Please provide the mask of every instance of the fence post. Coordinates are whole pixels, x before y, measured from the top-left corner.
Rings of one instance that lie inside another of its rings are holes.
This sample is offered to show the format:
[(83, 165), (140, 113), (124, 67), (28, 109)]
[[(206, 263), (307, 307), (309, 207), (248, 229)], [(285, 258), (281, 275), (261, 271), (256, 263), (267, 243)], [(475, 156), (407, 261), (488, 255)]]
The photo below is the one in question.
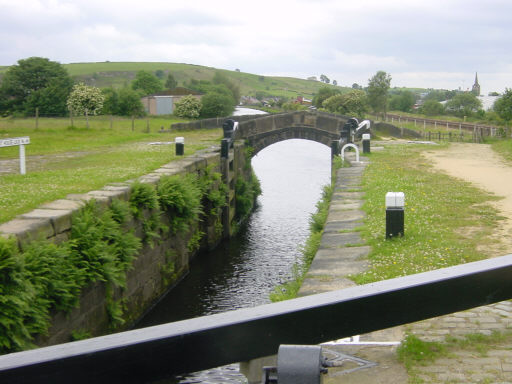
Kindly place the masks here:
[(39, 109), (40, 108), (36, 107), (35, 116), (35, 129), (38, 130), (38, 125), (39, 113)]
[(147, 124), (146, 125), (147, 133), (150, 133), (150, 126), (149, 119), (147, 119), (146, 122)]
[(132, 133), (134, 130), (134, 117), (132, 114), (131, 121)]
[(110, 128), (112, 131), (113, 127), (113, 117), (114, 116), (110, 115)]
[(70, 122), (72, 127), (74, 126), (73, 113), (73, 111), (71, 107), (70, 110)]

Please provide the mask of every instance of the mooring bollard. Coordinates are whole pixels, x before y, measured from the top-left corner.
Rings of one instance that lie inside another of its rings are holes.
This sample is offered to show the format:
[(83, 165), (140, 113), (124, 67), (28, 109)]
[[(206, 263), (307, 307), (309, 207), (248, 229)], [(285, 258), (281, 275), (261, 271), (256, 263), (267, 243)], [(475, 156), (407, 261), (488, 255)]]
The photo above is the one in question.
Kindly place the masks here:
[(184, 145), (185, 141), (184, 137), (176, 137), (175, 140), (176, 155), (179, 156), (183, 156), (184, 154)]
[(363, 154), (364, 153), (370, 153), (370, 134), (363, 134), (362, 137)]
[(398, 237), (399, 236), (404, 236), (404, 217), (405, 197), (403, 192), (388, 192), (385, 197), (386, 207), (386, 238)]
[(221, 158), (228, 158), (229, 154), (229, 149), (231, 141), (230, 139), (225, 138), (221, 140)]

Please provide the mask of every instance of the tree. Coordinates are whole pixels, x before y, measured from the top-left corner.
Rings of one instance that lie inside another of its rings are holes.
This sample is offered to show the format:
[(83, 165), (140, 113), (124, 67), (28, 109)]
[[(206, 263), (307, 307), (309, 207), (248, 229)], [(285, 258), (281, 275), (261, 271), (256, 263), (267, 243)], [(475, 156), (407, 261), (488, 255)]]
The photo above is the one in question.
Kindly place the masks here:
[(168, 73), (167, 78), (165, 83), (165, 87), (168, 89), (172, 89), (176, 88), (178, 83), (177, 82), (174, 77), (171, 73)]
[(451, 111), (456, 115), (461, 116), (469, 116), (476, 112), (482, 108), (482, 103), (473, 93), (469, 92), (464, 92), (458, 94), (446, 103), (446, 110)]
[(392, 95), (389, 102), (389, 106), (390, 110), (393, 110), (407, 112), (411, 111), (416, 101), (416, 96), (411, 92), (406, 90), (404, 91), (400, 91), (396, 94)]
[(320, 108), (323, 106), (323, 102), (327, 99), (341, 92), (337, 89), (335, 89), (330, 87), (324, 86), (318, 90), (318, 92), (314, 97), (312, 101), (312, 104), (318, 108)]
[(92, 86), (88, 86), (82, 83), (73, 86), (72, 91), (68, 98), (67, 103), (68, 109), (75, 114), (85, 114), (87, 121), (87, 126), (89, 129), (89, 122), (88, 117), (90, 113), (96, 114), (103, 109), (104, 96), (100, 89)]
[(197, 98), (192, 95), (187, 95), (182, 98), (178, 101), (175, 104), (174, 114), (179, 117), (191, 118), (195, 118), (199, 117), (201, 109), (201, 102)]
[(111, 88), (107, 88), (101, 89), (104, 97), (104, 101), (103, 105), (102, 114), (109, 115), (119, 115), (119, 94), (114, 88), (110, 87)]
[(160, 69), (159, 69), (155, 71), (155, 76), (160, 79), (163, 79), (165, 75), (164, 71)]
[(348, 116), (364, 117), (365, 114), (368, 110), (368, 104), (367, 97), (364, 91), (358, 90), (354, 90), (342, 95), (341, 94), (335, 95), (325, 100), (323, 103), (324, 108), (331, 112), (336, 112)]
[(325, 82), (326, 84), (330, 83), (330, 79), (325, 75), (323, 74), (321, 75), (320, 76), (320, 80), (321, 82)]
[(241, 94), (240, 93), (240, 87), (235, 84), (225, 75), (221, 72), (220, 71), (216, 71), (214, 76), (213, 79), (213, 83), (219, 85), (225, 85), (227, 89), (229, 89), (236, 104), (239, 102)]
[(336, 86), (338, 85), (337, 80), (333, 80), (333, 85)]
[(434, 99), (430, 99), (425, 101), (421, 107), (421, 112), (428, 116), (436, 116), (441, 115), (445, 112), (445, 108), (444, 105)]
[(382, 112), (385, 114), (387, 110), (387, 101), (388, 91), (390, 87), (391, 79), (390, 75), (383, 71), (378, 71), (373, 77), (369, 79), (368, 88), (368, 101), (370, 106), (375, 113)]
[(125, 87), (119, 90), (119, 101), (118, 114), (124, 116), (144, 116), (145, 112), (144, 106), (138, 93), (130, 88)]
[(138, 71), (134, 80), (132, 83), (132, 89), (135, 90), (140, 91), (142, 95), (147, 95), (155, 93), (162, 90), (162, 84), (160, 80), (156, 76), (149, 72), (141, 70), (142, 71)]
[(17, 64), (8, 68), (2, 80), (0, 88), (0, 112), (3, 114), (11, 114), (15, 112), (29, 114), (35, 113), (35, 108), (39, 108), (39, 114), (56, 115), (65, 115), (67, 112), (66, 101), (72, 88), (73, 82), (70, 76), (61, 64), (51, 61), (47, 58), (35, 57), (19, 60)]
[(498, 115), (501, 118), (505, 121), (507, 125), (512, 119), (512, 89), (506, 88), (504, 94), (494, 102), (493, 109)]
[(203, 96), (201, 100), (202, 107), (201, 109), (200, 116), (204, 118), (217, 117), (224, 117), (228, 116), (232, 114), (234, 110), (233, 98), (224, 94), (213, 92), (214, 93), (209, 93)]
[(362, 88), (359, 84), (355, 83), (352, 84), (352, 89), (357, 89), (362, 90)]

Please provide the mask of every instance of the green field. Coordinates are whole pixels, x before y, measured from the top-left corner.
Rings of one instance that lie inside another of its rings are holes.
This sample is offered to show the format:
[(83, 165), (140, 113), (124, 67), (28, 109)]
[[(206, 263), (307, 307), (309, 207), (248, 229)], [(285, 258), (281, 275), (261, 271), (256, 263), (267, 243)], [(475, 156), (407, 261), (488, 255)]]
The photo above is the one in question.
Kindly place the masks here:
[[(241, 95), (254, 96), (258, 92), (264, 92), (271, 96), (277, 96), (291, 98), (295, 98), (300, 95), (310, 98), (322, 87), (329, 86), (342, 90), (346, 90), (350, 88), (337, 87), (320, 82), (288, 77), (279, 77), (263, 76), (248, 73), (190, 64), (154, 62), (100, 62), (96, 63), (76, 63), (63, 65), (76, 82), (82, 82), (102, 88), (111, 86), (118, 88), (128, 85), (135, 77), (136, 71), (143, 70), (154, 73), (158, 70), (164, 71), (166, 77), (170, 72), (181, 87), (192, 79), (201, 80), (211, 80), (218, 69), (241, 88)], [(6, 71), (8, 67), (0, 67), (0, 75)]]
[[(82, 193), (101, 188), (109, 183), (125, 181), (148, 173), (177, 158), (173, 145), (150, 145), (149, 142), (171, 142), (177, 136), (183, 136), (185, 140), (185, 155), (190, 155), (201, 149), (220, 144), (222, 129), (187, 131), (177, 131), (169, 133), (157, 133), (161, 125), (168, 128), (170, 124), (179, 120), (161, 119), (137, 120), (133, 132), (130, 119), (116, 119), (111, 130), (109, 119), (99, 117), (91, 120), (90, 129), (85, 128), (85, 121), (75, 121), (76, 127), (69, 127), (68, 119), (40, 119), (38, 131), (34, 127), (34, 119), (0, 119), (0, 138), (9, 137), (29, 136), (32, 143), (26, 146), (27, 162), (27, 174), (0, 174), (0, 223), (7, 221), (44, 203), (65, 197), (68, 193)], [(5, 160), (18, 158), (18, 147), (0, 148), (0, 167), (5, 166)], [(150, 132), (147, 133), (147, 121), (150, 121)]]

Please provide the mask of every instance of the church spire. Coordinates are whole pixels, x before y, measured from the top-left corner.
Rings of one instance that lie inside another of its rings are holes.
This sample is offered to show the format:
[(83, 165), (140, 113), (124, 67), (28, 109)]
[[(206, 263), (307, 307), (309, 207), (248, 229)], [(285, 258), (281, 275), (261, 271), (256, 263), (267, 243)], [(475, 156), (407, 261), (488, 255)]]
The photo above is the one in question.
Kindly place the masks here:
[(472, 91), (470, 91), (476, 95), (476, 96), (480, 96), (480, 86), (478, 80), (478, 75), (476, 71), (475, 76), (475, 82), (472, 88)]

